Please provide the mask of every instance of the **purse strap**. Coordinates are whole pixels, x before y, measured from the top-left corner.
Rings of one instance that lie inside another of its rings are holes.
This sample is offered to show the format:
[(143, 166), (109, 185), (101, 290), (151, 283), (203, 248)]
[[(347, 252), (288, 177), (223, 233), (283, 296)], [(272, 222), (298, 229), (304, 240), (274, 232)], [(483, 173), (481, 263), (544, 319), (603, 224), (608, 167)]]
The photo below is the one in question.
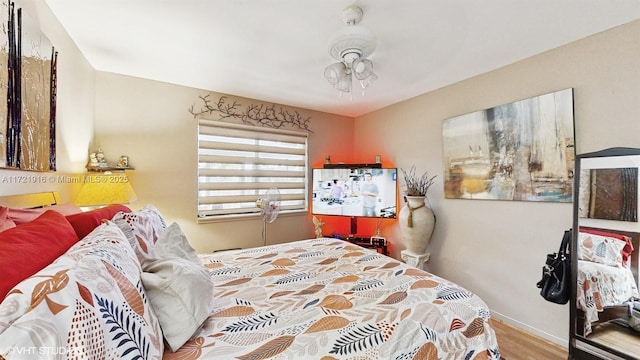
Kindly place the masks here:
[(570, 228), (569, 230), (565, 230), (560, 246), (558, 253), (557, 252), (558, 256), (563, 255), (561, 256), (567, 257), (569, 254), (572, 231)]

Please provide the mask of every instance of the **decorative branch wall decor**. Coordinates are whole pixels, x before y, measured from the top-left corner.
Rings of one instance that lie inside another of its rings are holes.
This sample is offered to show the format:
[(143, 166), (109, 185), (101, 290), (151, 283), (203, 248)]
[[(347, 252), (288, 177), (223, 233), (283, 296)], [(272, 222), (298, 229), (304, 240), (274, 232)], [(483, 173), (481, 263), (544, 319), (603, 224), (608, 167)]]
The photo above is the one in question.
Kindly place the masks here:
[(235, 101), (230, 103), (226, 101), (226, 97), (222, 96), (216, 101), (211, 101), (210, 95), (198, 96), (202, 104), (198, 110), (195, 110), (195, 104), (189, 108), (189, 112), (195, 117), (207, 114), (211, 115), (215, 113), (220, 114), (218, 120), (222, 120), (231, 118), (240, 120), (244, 124), (274, 128), (281, 128), (286, 125), (311, 132), (310, 125), (311, 117), (304, 118), (296, 111), (289, 111), (285, 110), (281, 107), (277, 108), (273, 104), (268, 106), (249, 104), (245, 109), (241, 109), (241, 104)]
[(3, 31), (0, 43), (0, 66), (7, 72), (1, 72), (0, 79), (2, 90), (0, 94), (0, 135), (0, 167), (25, 170), (44, 171), (56, 170), (55, 117), (57, 53), (49, 41), (41, 32), (38, 25), (27, 16), (23, 14), (22, 9), (16, 9), (13, 2), (0, 4), (2, 14), (0, 18), (7, 26)]

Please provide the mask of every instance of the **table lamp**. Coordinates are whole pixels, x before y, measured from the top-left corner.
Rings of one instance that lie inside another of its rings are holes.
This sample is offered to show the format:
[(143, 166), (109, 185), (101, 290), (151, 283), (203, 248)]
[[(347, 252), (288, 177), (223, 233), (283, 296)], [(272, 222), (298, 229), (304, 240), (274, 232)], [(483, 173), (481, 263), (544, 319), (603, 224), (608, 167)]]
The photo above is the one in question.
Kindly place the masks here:
[(85, 176), (83, 185), (78, 195), (75, 200), (75, 204), (81, 207), (99, 207), (114, 204), (128, 204), (138, 199), (132, 187), (126, 174), (122, 173), (115, 174), (106, 172), (99, 174)]

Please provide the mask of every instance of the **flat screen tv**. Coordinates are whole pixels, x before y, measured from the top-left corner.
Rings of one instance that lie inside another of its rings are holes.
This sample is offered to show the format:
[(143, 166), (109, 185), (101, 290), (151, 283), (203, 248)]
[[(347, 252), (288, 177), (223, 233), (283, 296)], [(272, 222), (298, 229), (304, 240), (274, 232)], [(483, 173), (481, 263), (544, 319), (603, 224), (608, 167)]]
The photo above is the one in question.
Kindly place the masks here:
[(311, 211), (313, 215), (332, 215), (343, 216), (352, 218), (351, 226), (352, 234), (356, 233), (356, 219), (361, 217), (376, 218), (397, 218), (397, 168), (344, 167), (346, 168), (317, 168), (312, 171), (312, 196)]

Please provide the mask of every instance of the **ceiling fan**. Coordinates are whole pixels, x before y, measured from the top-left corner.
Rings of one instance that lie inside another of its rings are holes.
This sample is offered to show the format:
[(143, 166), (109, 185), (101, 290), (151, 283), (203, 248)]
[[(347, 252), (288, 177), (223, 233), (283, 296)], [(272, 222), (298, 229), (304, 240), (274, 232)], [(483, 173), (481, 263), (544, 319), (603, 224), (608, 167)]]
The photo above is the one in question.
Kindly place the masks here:
[(359, 25), (363, 15), (362, 9), (355, 4), (348, 7), (343, 10), (343, 20), (347, 26), (335, 34), (329, 46), (329, 53), (337, 62), (330, 65), (325, 68), (324, 75), (329, 83), (342, 93), (351, 93), (352, 87), (352, 77), (355, 77), (359, 82), (362, 88), (363, 94), (365, 89), (379, 77), (373, 71), (373, 62), (366, 58), (372, 54), (376, 47), (376, 38), (369, 30)]
[(256, 201), (256, 206), (260, 209), (263, 220), (263, 228), (262, 235), (263, 243), (266, 247), (266, 237), (267, 223), (271, 223), (275, 221), (279, 213), (281, 204), (281, 197), (278, 188), (272, 187), (266, 191), (262, 198), (258, 198)]

